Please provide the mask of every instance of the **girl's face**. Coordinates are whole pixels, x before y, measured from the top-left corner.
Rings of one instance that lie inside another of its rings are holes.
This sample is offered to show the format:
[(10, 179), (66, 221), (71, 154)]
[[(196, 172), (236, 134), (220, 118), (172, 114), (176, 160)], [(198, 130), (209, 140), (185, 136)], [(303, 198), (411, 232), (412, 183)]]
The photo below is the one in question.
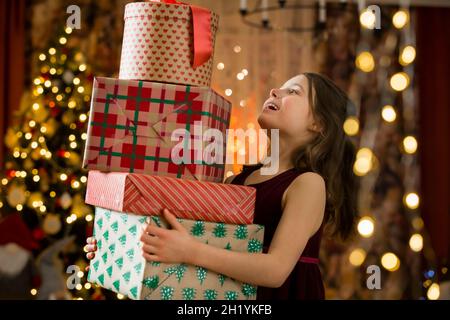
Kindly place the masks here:
[(271, 89), (270, 96), (265, 102), (258, 118), (258, 122), (263, 129), (280, 129), (280, 136), (284, 135), (302, 143), (309, 141), (318, 130), (313, 115), (309, 101), (308, 93), (309, 89), (308, 79), (303, 75), (299, 75), (290, 79), (280, 89)]

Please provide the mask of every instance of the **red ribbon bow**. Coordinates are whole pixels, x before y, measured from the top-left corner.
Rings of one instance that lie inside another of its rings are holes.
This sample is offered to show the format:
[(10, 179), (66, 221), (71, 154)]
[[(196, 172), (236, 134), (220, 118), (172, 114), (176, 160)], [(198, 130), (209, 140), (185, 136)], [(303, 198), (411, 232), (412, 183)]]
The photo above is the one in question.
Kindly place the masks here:
[(194, 49), (193, 68), (196, 68), (207, 62), (212, 55), (212, 51), (211, 20), (211, 12), (207, 9), (182, 2), (174, 0), (150, 0), (153, 2), (160, 2), (168, 4), (187, 5), (190, 7), (192, 13), (193, 21)]

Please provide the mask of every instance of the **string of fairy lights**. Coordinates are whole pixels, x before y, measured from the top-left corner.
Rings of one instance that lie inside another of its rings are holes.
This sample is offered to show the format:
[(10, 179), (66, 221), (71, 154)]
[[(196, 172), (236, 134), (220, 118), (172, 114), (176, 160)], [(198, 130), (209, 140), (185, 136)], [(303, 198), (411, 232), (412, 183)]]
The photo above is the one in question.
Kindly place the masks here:
[[(409, 8), (405, 7), (398, 10), (392, 17), (392, 25), (402, 33), (398, 62), (404, 69), (389, 76), (388, 81), (390, 87), (394, 94), (401, 94), (405, 105), (410, 108), (416, 108), (414, 101), (414, 94), (411, 85), (413, 74), (413, 63), (416, 56), (416, 52), (411, 25)], [(419, 212), (420, 198), (418, 190), (417, 173), (412, 179), (408, 176), (404, 180), (404, 185), (406, 192), (403, 197), (403, 202), (408, 212), (413, 231), (409, 239), (409, 249), (418, 254), (423, 250), (424, 244), (423, 230), (424, 224)], [(403, 165), (408, 168), (409, 172), (417, 172), (417, 156), (418, 142), (413, 132), (403, 137), (400, 147), (404, 157)], [(370, 147), (364, 146), (358, 150), (356, 160), (353, 168), (356, 175), (364, 177), (374, 170), (378, 161)], [(355, 63), (357, 68), (364, 73), (369, 73), (374, 71), (376, 67), (376, 62), (372, 53), (366, 49), (358, 53)], [(426, 294), (428, 299), (433, 300), (438, 299), (440, 294), (439, 284), (433, 279), (437, 273), (431, 269), (424, 272), (425, 278), (423, 285), (427, 290)], [(374, 235), (376, 222), (373, 216), (367, 215), (360, 218), (357, 228), (360, 235), (364, 238), (369, 238)], [(401, 262), (398, 256), (392, 252), (385, 252), (381, 257), (380, 261), (383, 268), (391, 272), (397, 271), (400, 267)], [(380, 111), (380, 118), (387, 124), (395, 122), (398, 118), (398, 112), (394, 104), (384, 104)], [(376, 18), (375, 13), (370, 10), (363, 10), (360, 15), (360, 23), (363, 29), (374, 29)], [(344, 122), (344, 129), (347, 135), (354, 136), (360, 132), (360, 124), (357, 117), (351, 116)], [(358, 267), (364, 263), (366, 256), (366, 251), (362, 248), (356, 248), (349, 254), (349, 261), (353, 266)], [(405, 122), (411, 122), (404, 124), (405, 129), (414, 131), (417, 120), (410, 115), (417, 117), (417, 112), (409, 110), (409, 116), (404, 113)], [(447, 273), (445, 267), (442, 272)]]

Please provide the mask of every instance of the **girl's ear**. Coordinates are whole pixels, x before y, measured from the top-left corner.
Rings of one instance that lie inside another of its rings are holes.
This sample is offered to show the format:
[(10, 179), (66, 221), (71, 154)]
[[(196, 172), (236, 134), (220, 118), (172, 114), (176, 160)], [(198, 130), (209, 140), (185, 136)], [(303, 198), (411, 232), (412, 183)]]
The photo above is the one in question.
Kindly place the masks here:
[(318, 121), (314, 120), (314, 121), (311, 126), (310, 130), (316, 133), (321, 133), (323, 131), (323, 127), (321, 123)]

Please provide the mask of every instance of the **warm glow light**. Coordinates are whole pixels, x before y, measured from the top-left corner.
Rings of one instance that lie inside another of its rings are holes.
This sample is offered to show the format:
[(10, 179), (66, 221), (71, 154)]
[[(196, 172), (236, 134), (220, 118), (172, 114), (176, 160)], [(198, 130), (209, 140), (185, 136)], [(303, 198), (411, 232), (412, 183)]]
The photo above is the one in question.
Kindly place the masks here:
[(56, 192), (55, 191), (51, 191), (49, 195), (50, 195), (51, 199), (52, 198), (56, 197)]
[(412, 46), (406, 46), (402, 51), (400, 55), (399, 62), (404, 66), (405, 66), (411, 63), (415, 60), (416, 55), (416, 51), (414, 47)]
[(390, 82), (391, 87), (396, 91), (403, 91), (409, 85), (410, 81), (409, 76), (404, 72), (398, 72), (391, 77)]
[(86, 66), (85, 64), (81, 64), (79, 67), (79, 69), (81, 72), (85, 71), (87, 67)]
[(91, 289), (92, 285), (88, 282), (86, 284), (85, 282), (84, 288), (88, 290)]
[(45, 61), (46, 57), (46, 55), (42, 53), (42, 54), (39, 55), (39, 60), (41, 61)]
[(54, 55), (56, 53), (56, 49), (54, 48), (50, 48), (48, 52), (49, 52), (50, 55)]
[(64, 45), (65, 44), (67, 43), (67, 38), (63, 37), (62, 36), (59, 40), (60, 44)]
[(418, 231), (422, 229), (424, 226), (424, 222), (420, 217), (416, 217), (411, 221), (413, 222), (411, 222), (414, 229)]
[(78, 290), (78, 291), (82, 289), (83, 287), (80, 283), (75, 286), (76, 290)]
[(81, 86), (77, 88), (77, 90), (79, 93), (83, 93), (85, 89), (83, 89), (85, 88)]
[(54, 86), (53, 88), (52, 86), (52, 93), (57, 93), (59, 91), (58, 87)]
[(124, 299), (124, 295), (120, 294), (119, 292), (117, 295), (118, 300), (119, 299), (120, 300)]
[(375, 65), (375, 62), (373, 57), (371, 53), (367, 51), (363, 51), (357, 56), (356, 61), (356, 66), (361, 70), (364, 72), (370, 72), (374, 69)]
[(51, 76), (52, 75), (56, 74), (56, 69), (55, 68), (51, 68), (49, 72), (50, 72)]
[(362, 157), (363, 158), (359, 158), (355, 161), (353, 169), (355, 174), (359, 176), (363, 176), (367, 174), (372, 168), (372, 162), (370, 158)]
[(90, 214), (89, 214), (85, 216), (85, 220), (88, 222), (92, 221), (93, 220), (93, 216)]
[(226, 89), (225, 92), (226, 97), (227, 96), (231, 96), (232, 94), (232, 90), (230, 89)]
[(392, 20), (393, 24), (397, 29), (401, 29), (402, 28), (407, 24), (409, 20), (409, 13), (403, 10), (398, 10), (394, 15)]
[(82, 176), (80, 179), (80, 180), (82, 183), (86, 183), (87, 181), (87, 177), (86, 176)]
[(33, 296), (37, 294), (37, 290), (34, 288), (30, 290), (31, 295), (33, 295)]
[(87, 138), (87, 133), (82, 133), (81, 138), (82, 140), (86, 140)]
[(62, 173), (60, 176), (60, 180), (62, 181), (66, 181), (68, 177), (67, 176), (65, 173)]
[(35, 175), (34, 177), (33, 175), (33, 181), (35, 182), (39, 182), (40, 180), (40, 176), (39, 175)]
[(72, 182), (72, 188), (76, 189), (80, 187), (80, 182), (75, 180), (76, 181)]
[(398, 270), (398, 269), (400, 266), (400, 261), (398, 258), (394, 253), (389, 252), (387, 253), (386, 253), (382, 256), (381, 261), (382, 266), (387, 270), (392, 272)]
[(427, 296), (429, 300), (435, 300), (439, 299), (440, 295), (440, 288), (439, 284), (435, 283), (433, 283), (429, 288), (427, 292)]
[(373, 29), (375, 26), (376, 21), (376, 17), (374, 13), (370, 10), (366, 9), (366, 10), (362, 12), (359, 19), (362, 26), (368, 29)]
[(23, 207), (23, 205), (19, 204), (16, 206), (16, 210), (18, 211), (22, 211)]
[(366, 257), (366, 253), (363, 249), (359, 248), (352, 251), (349, 256), (349, 261), (353, 266), (358, 267), (362, 265), (363, 264)]
[(240, 53), (241, 51), (241, 47), (238, 45), (236, 45), (233, 49), (235, 53)]
[(217, 64), (217, 69), (219, 70), (223, 70), (225, 67), (224, 63), (220, 62)]
[(412, 250), (416, 252), (420, 252), (423, 248), (423, 237), (419, 234), (416, 233), (411, 236), (409, 241), (409, 245)]
[(68, 106), (71, 110), (72, 109), (76, 107), (76, 102), (72, 100), (70, 102), (69, 100)]
[(245, 76), (241, 71), (240, 73), (238, 73), (236, 77), (237, 77), (238, 80), (243, 80)]
[(245, 107), (246, 105), (246, 101), (245, 100), (241, 100), (239, 104), (241, 107)]
[(40, 107), (38, 103), (34, 103), (32, 106), (32, 109), (35, 111), (39, 110)]
[(396, 117), (396, 112), (393, 106), (389, 105), (385, 105), (382, 110), (382, 118), (387, 122), (391, 122), (395, 121)]
[(371, 237), (374, 231), (374, 222), (372, 218), (370, 217), (362, 217), (359, 222), (357, 228), (360, 235), (366, 238)]
[(73, 28), (67, 27), (65, 30), (65, 31), (67, 34), (71, 34), (73, 30), (71, 29)]
[(73, 80), (74, 85), (79, 85), (80, 83), (80, 79), (77, 77), (76, 76)]
[(85, 122), (87, 119), (87, 115), (85, 114), (80, 114), (79, 119), (81, 122)]
[(347, 135), (352, 136), (356, 135), (359, 131), (359, 122), (358, 118), (351, 116), (346, 119), (343, 126), (344, 131)]
[(242, 69), (241, 73), (242, 72), (246, 77), (248, 74), (248, 70), (246, 69)]
[(417, 140), (412, 136), (408, 136), (404, 138), (403, 142), (403, 146), (406, 153), (411, 154), (415, 153), (417, 149), (418, 145)]
[(410, 192), (405, 196), (404, 201), (408, 208), (413, 209), (414, 209), (418, 208), (420, 201), (420, 199), (417, 193), (413, 192)]

